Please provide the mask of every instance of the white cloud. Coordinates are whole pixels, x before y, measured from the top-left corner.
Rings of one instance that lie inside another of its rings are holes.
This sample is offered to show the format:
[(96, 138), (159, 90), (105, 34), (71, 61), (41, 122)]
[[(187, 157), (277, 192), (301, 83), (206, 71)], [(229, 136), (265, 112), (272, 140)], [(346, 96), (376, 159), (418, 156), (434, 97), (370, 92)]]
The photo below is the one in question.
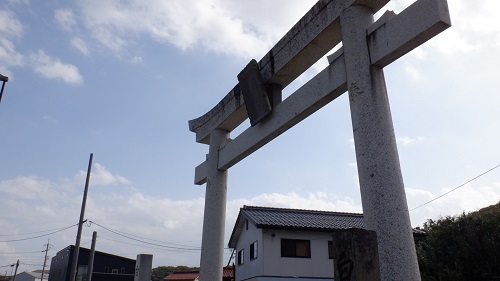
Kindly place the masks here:
[(50, 79), (62, 79), (64, 82), (72, 84), (79, 84), (83, 82), (83, 77), (81, 76), (77, 67), (71, 64), (63, 64), (60, 60), (56, 58), (52, 58), (45, 54), (45, 51), (40, 50), (36, 53), (30, 55), (32, 65), (35, 71), (40, 74), (44, 77)]
[(70, 9), (59, 9), (54, 12), (54, 18), (61, 28), (66, 31), (70, 32), (77, 23), (75, 16), (72, 10)]
[(5, 65), (10, 66), (19, 66), (23, 65), (24, 61), (24, 59), (23, 55), (17, 52), (13, 43), (9, 40), (5, 38), (0, 38), (0, 62)]
[(17, 52), (14, 43), (10, 40), (13, 39), (15, 40), (23, 35), (23, 26), (17, 18), (15, 14), (7, 10), (0, 10), (0, 71), (2, 74), (12, 78), (12, 74), (8, 67), (15, 66), (19, 66), (23, 65), (24, 61), (23, 55)]
[(113, 51), (117, 52), (121, 52), (123, 48), (127, 45), (127, 42), (123, 39), (119, 37), (116, 33), (111, 30), (104, 27), (98, 27), (94, 29), (93, 30), (93, 34), (96, 39), (102, 44)]
[[(406, 193), (410, 210), (416, 208), (418, 208), (410, 212), (412, 219), (413, 225), (422, 225), (428, 219), (438, 220), (441, 217), (459, 215), (463, 211), (468, 212), (475, 211), (481, 208), (498, 203), (500, 200), (500, 182), (494, 182), (487, 185), (475, 185), (472, 183), (467, 184), (437, 199), (436, 198), (450, 191), (454, 188), (442, 188), (438, 194), (433, 193), (427, 190), (415, 188), (406, 188)], [(433, 201), (419, 208), (419, 206), (432, 200)]]
[(7, 194), (22, 200), (35, 200), (46, 199), (51, 197), (55, 195), (52, 184), (48, 181), (36, 178), (37, 177), (26, 177), (22, 176), (11, 180), (0, 181), (0, 192)]
[(413, 144), (417, 142), (421, 142), (425, 139), (422, 137), (418, 137), (414, 138), (406, 136), (404, 137), (398, 137), (397, 140), (398, 145), (407, 146)]
[[(132, 0), (125, 3), (117, 0), (109, 1), (88, 0), (80, 2), (83, 22), (97, 40), (106, 47), (116, 52), (121, 52), (141, 35), (146, 35), (161, 43), (169, 43), (183, 50), (199, 48), (212, 52), (244, 58), (260, 58), (301, 18), (306, 10), (314, 5), (315, 1), (268, 1), (236, 2), (224, 0), (197, 1), (191, 0), (174, 0), (168, 1), (154, 0), (148, 1)], [(487, 38), (491, 33), (500, 34), (500, 20), (495, 13), (498, 3), (492, 0), (471, 4), (464, 0), (449, 2), (453, 26), (426, 43), (414, 53), (417, 59), (422, 59), (436, 52), (451, 55), (476, 50), (479, 45), (500, 43), (500, 36)], [(404, 1), (391, 1), (381, 12), (387, 9), (394, 10), (398, 13), (415, 1), (406, 0)], [(478, 40), (472, 41), (463, 34), (475, 34)], [(275, 17), (276, 11), (280, 11), (281, 17)], [(64, 19), (72, 18), (60, 16)]]
[(327, 194), (323, 192), (308, 193), (307, 195), (303, 195), (293, 192), (285, 194), (275, 193), (265, 193), (250, 199), (244, 200), (236, 200), (237, 204), (241, 205), (240, 208), (244, 205), (252, 205), (270, 207), (292, 208), (299, 209), (326, 210), (345, 212), (362, 212), (361, 207), (355, 203), (355, 201), (350, 198), (340, 198), (333, 194)]
[[(100, 185), (104, 186), (117, 185), (131, 185), (131, 182), (122, 176), (113, 174), (107, 170), (104, 166), (98, 163), (94, 163), (92, 168), (91, 175), (91, 179), (92, 185)], [(80, 171), (78, 177), (81, 179), (85, 179), (87, 172), (85, 171)]]
[(18, 20), (16, 16), (13, 12), (6, 10), (0, 10), (0, 34), (5, 34), (10, 36), (21, 37), (23, 33), (23, 27), (22, 23)]
[(425, 78), (424, 73), (422, 73), (419, 69), (415, 67), (415, 65), (411, 63), (407, 60), (405, 60), (404, 70), (412, 79), (413, 80), (419, 82), (419, 81), (423, 81)]
[(143, 58), (139, 56), (134, 56), (132, 59), (132, 63), (135, 64), (142, 64), (143, 62)]
[(84, 40), (76, 36), (71, 39), (71, 45), (74, 47), (83, 54), (87, 56), (88, 56), (90, 52), (85, 41)]
[[(83, 17), (86, 27), (90, 29), (96, 39), (104, 45), (114, 51), (122, 51), (130, 39), (129, 35), (147, 34), (159, 42), (167, 42), (183, 50), (194, 48), (202, 48), (208, 51), (242, 57), (262, 57), (268, 50), (302, 15), (302, 10), (313, 5), (315, 1), (261, 1), (258, 5), (254, 2), (233, 3), (229, 1), (220, 0), (202, 1), (192, 1), (178, 0), (166, 1), (156, 0), (147, 2), (135, 0), (125, 3), (118, 1), (94, 1), (81, 1)], [(288, 16), (275, 17), (277, 9)]]

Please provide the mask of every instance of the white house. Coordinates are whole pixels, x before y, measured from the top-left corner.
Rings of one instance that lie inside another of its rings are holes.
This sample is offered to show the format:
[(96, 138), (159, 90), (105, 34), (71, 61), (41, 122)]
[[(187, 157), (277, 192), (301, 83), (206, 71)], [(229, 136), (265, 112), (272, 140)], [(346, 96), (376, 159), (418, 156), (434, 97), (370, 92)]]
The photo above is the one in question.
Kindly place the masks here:
[(333, 250), (331, 245), (332, 241), (332, 232), (337, 229), (358, 228), (363, 228), (363, 218), (362, 214), (345, 213), (320, 211), (244, 206), (240, 211), (228, 244), (230, 248), (235, 249), (235, 281), (283, 281), (297, 278), (303, 281), (320, 281), (333, 280), (334, 273)]

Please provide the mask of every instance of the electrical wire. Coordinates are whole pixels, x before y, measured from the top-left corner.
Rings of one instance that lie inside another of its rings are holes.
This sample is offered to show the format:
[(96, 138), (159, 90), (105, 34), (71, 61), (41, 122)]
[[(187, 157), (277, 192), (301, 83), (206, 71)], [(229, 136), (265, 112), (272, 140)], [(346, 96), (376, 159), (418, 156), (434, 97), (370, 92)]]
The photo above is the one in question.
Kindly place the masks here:
[(18, 236), (29, 235), (34, 234), (47, 232), (54, 231), (66, 228), (67, 227), (60, 227), (58, 228), (38, 231), (26, 233), (10, 234), (0, 234), (0, 237), (5, 236)]
[(40, 250), (42, 251), (38, 251), (24, 252), (15, 252), (11, 253), (7, 252), (0, 252), (0, 254), (8, 255), (11, 254), (16, 254), (14, 255), (23, 254), (27, 254), (36, 253), (45, 252), (45, 250)]
[(36, 266), (44, 266), (41, 264), (34, 264), (24, 263), (20, 263), (21, 265)]
[(500, 164), (492, 168), (469, 180), (453, 189), (437, 197), (418, 206), (410, 210), (411, 211), (412, 211), (428, 204), (438, 199), (443, 197), (448, 194), (458, 189), (471, 182), (488, 173), (494, 170), (499, 167), (500, 167)]
[(179, 252), (196, 253), (200, 252), (201, 249), (187, 250), (186, 250), (166, 249), (162, 248), (147, 246), (144, 245), (131, 243), (122, 241), (116, 240), (111, 239), (100, 236), (97, 237), (100, 239), (110, 241), (123, 244), (141, 247), (144, 248), (159, 250), (163, 251), (163, 252), (167, 251), (168, 252)]
[(73, 225), (72, 225), (52, 232), (41, 235), (36, 236), (32, 237), (17, 239), (8, 240), (0, 241), (1, 242), (15, 242), (29, 240), (38, 238), (50, 235), (56, 233), (57, 233), (70, 228), (78, 225), (78, 223)]
[(184, 247), (178, 247), (163, 245), (149, 242), (138, 239), (129, 236), (133, 236), (131, 235), (126, 235), (114, 230), (110, 229), (90, 220), (91, 223), (96, 225), (106, 230), (115, 234), (129, 239), (132, 240), (146, 244), (165, 248), (169, 249), (182, 250), (199, 250), (202, 248), (200, 247), (189, 247), (184, 245), (180, 245)]
[[(174, 243), (157, 240), (140, 236), (124, 232), (122, 231), (114, 230), (112, 231), (118, 232), (122, 234), (134, 237), (140, 238), (140, 239), (152, 241), (164, 244), (168, 244), (183, 247), (190, 247), (182, 244), (180, 244)], [(90, 224), (94, 223), (94, 224), (98, 225), (97, 223), (90, 221)], [(89, 224), (88, 226), (90, 226)]]

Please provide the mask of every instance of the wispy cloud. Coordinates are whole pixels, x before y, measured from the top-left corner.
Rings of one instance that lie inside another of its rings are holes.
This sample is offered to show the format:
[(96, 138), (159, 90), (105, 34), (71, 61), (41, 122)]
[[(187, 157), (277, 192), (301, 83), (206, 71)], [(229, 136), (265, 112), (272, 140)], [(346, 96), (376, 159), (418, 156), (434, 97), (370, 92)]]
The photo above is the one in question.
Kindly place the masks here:
[(24, 56), (16, 51), (15, 46), (11, 41), (5, 38), (1, 38), (0, 41), (0, 62), (5, 65), (8, 66), (20, 66), (24, 64)]
[[(207, 51), (241, 57), (261, 57), (301, 16), (299, 12), (305, 10), (313, 5), (315, 1), (263, 1), (236, 4), (230, 2), (217, 0), (205, 1), (164, 1), (156, 0), (147, 2), (135, 0), (125, 3), (117, 1), (92, 1), (80, 1), (85, 25), (99, 42), (114, 51), (122, 51), (129, 40), (136, 40), (129, 35), (146, 34), (158, 42), (171, 44), (182, 50), (201, 48)], [(275, 18), (274, 13), (278, 9), (288, 16)]]
[[(130, 181), (124, 177), (116, 174), (113, 174), (106, 169), (103, 165), (99, 163), (95, 163), (92, 170), (91, 175), (93, 185), (105, 186), (116, 185), (124, 185), (128, 186), (132, 184)], [(83, 180), (86, 176), (87, 171), (79, 171), (78, 177)]]
[(24, 56), (16, 50), (16, 46), (12, 40), (18, 40), (22, 36), (24, 29), (22, 23), (18, 20), (16, 16), (13, 12), (6, 10), (0, 10), (0, 70), (4, 76), (5, 75), (12, 76), (9, 67), (16, 66), (22, 66), (24, 62)]
[(20, 21), (19, 21), (14, 13), (10, 11), (6, 10), (0, 10), (0, 34), (6, 34), (11, 36), (20, 37), (22, 36), (24, 28)]
[(415, 143), (424, 141), (424, 138), (422, 137), (413, 137), (405, 136), (403, 137), (398, 137), (397, 140), (398, 145), (405, 146), (411, 145)]
[(59, 9), (54, 12), (54, 19), (63, 30), (70, 32), (77, 23), (77, 21), (73, 12), (71, 9)]
[(71, 45), (77, 49), (78, 51), (87, 56), (91, 53), (90, 52), (87, 45), (85, 41), (79, 37), (76, 37), (76, 36), (71, 39)]
[[(484, 207), (498, 203), (500, 196), (500, 182), (493, 182), (487, 185), (478, 185), (470, 183), (438, 199), (437, 197), (450, 191), (452, 187), (445, 187), (441, 188), (439, 194), (424, 189), (414, 188), (406, 188), (406, 192), (408, 200), (408, 204), (411, 211), (410, 214), (414, 225), (421, 225), (428, 219), (438, 220), (440, 217), (458, 215), (463, 211), (468, 212), (477, 210)], [(422, 205), (432, 200), (433, 201), (425, 205)]]
[(48, 56), (43, 50), (39, 50), (37, 53), (33, 53), (30, 57), (32, 65), (35, 71), (41, 75), (45, 78), (52, 79), (60, 79), (67, 83), (74, 84), (79, 84), (83, 83), (83, 78), (79, 72), (78, 68), (71, 64), (66, 64), (62, 62), (57, 58), (53, 58)]

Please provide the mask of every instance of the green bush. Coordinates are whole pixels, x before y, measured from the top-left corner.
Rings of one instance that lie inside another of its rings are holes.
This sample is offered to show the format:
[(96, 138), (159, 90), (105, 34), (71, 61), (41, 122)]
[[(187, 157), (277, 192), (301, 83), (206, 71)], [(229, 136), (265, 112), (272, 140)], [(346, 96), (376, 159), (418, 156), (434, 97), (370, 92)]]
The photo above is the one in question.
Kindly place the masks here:
[(423, 237), (416, 238), (415, 242), (421, 275), (424, 281), (500, 280), (500, 203), (474, 212), (457, 216), (441, 218), (437, 221), (429, 220), (424, 224), (423, 229), (426, 233)]

